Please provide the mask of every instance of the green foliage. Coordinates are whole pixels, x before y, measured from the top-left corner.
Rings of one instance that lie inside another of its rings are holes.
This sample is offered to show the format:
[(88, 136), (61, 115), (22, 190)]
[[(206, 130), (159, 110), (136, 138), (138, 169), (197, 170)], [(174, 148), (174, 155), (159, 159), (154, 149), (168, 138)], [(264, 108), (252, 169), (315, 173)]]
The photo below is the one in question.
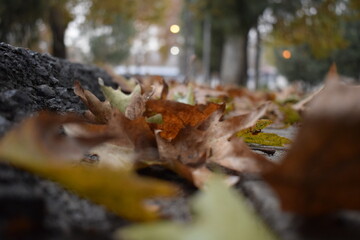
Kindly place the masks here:
[(141, 240), (202, 240), (217, 240), (221, 239), (232, 240), (244, 239), (245, 240), (253, 239), (270, 240), (277, 239), (273, 233), (265, 226), (248, 205), (244, 198), (238, 194), (235, 190), (230, 188), (225, 185), (222, 179), (213, 177), (208, 183), (201, 193), (194, 198), (191, 203), (194, 213), (192, 224), (182, 224), (178, 223), (164, 222), (142, 225), (137, 225), (128, 227), (119, 231), (117, 235), (122, 239)]
[[(273, 35), (276, 43), (280, 45), (289, 44), (294, 45), (305, 44), (309, 46), (313, 55), (317, 58), (324, 58), (330, 55), (333, 50), (346, 47), (347, 43), (343, 36), (342, 30), (340, 27), (340, 23), (339, 18), (343, 17), (336, 11), (338, 1), (334, 0), (317, 1), (313, 0), (314, 1), (301, 2), (301, 4), (296, 4), (297, 8), (289, 10), (287, 15), (283, 15), (279, 14), (276, 16), (277, 20), (274, 27)], [(287, 5), (288, 3), (283, 3), (283, 7)], [(279, 5), (277, 7), (282, 8)]]
[(168, 2), (164, 0), (137, 1), (129, 0), (78, 0), (80, 1), (88, 3), (90, 7), (86, 16), (87, 22), (85, 23), (87, 30), (93, 32), (90, 42), (90, 49), (94, 61), (104, 63), (118, 64), (127, 58), (130, 50), (132, 38), (136, 35), (135, 26), (135, 20), (142, 25), (147, 25), (153, 23), (159, 23), (164, 19), (165, 10), (168, 6)]
[[(322, 81), (331, 64), (331, 60), (327, 58), (325, 59), (317, 59), (312, 53), (310, 49), (307, 45), (299, 45), (285, 48), (283, 47), (275, 48), (275, 61), (278, 69), (280, 73), (286, 77), (290, 81), (297, 81), (301, 80), (311, 84), (316, 84)], [(284, 49), (291, 51), (291, 58), (287, 59), (283, 58), (282, 53)]]
[(133, 23), (128, 20), (124, 19), (119, 16), (115, 22), (110, 26), (108, 28), (106, 32), (90, 37), (90, 51), (95, 62), (101, 62), (99, 63), (107, 62), (113, 64), (118, 64), (125, 59), (128, 55), (130, 50), (131, 44), (131, 40), (135, 33)]
[(278, 136), (277, 134), (269, 133), (264, 133), (260, 131), (269, 125), (272, 124), (272, 121), (264, 119), (260, 119), (262, 120), (258, 120), (254, 127), (247, 128), (242, 130), (235, 135), (244, 139), (243, 140), (247, 143), (252, 143), (271, 146), (285, 146), (283, 145), (288, 144), (292, 141), (284, 137)]
[[(281, 1), (273, 6), (274, 14), (277, 19), (272, 36), (274, 37), (276, 63), (280, 73), (287, 77), (290, 81), (301, 80), (311, 84), (316, 84), (322, 81), (331, 64), (335, 62), (340, 73), (356, 79), (359, 78), (359, 65), (360, 47), (359, 43), (360, 35), (359, 31), (360, 7), (357, 0), (343, 1), (345, 0), (308, 1), (304, 2), (295, 0), (296, 1)], [(281, 54), (284, 49), (290, 50), (292, 54), (291, 60), (283, 58)]]
[[(348, 21), (344, 24), (345, 33), (345, 37), (349, 43), (347, 47), (343, 49), (339, 49), (333, 52), (331, 59), (336, 63), (338, 71), (342, 75), (348, 76), (356, 79), (360, 80), (360, 72), (359, 74), (360, 65), (360, 17), (358, 20), (354, 20)], [(360, 14), (360, 11), (357, 12)]]
[(287, 77), (291, 81), (302, 80), (310, 84), (316, 84), (322, 81), (325, 75), (332, 63), (336, 63), (339, 73), (346, 76), (351, 77), (355, 79), (359, 79), (360, 57), (360, 20), (352, 20), (350, 21), (346, 21), (341, 25), (345, 32), (344, 36), (348, 42), (348, 46), (345, 48), (332, 51), (329, 57), (319, 59), (314, 56), (309, 46), (304, 44), (286, 48), (291, 51), (292, 55), (291, 59), (284, 59), (281, 54), (285, 48), (280, 47), (275, 49), (276, 64), (280, 73)]
[(88, 20), (101, 25), (113, 25), (117, 20), (120, 15), (123, 19), (132, 20), (136, 19), (138, 22), (145, 23), (156, 23), (162, 20), (164, 16), (165, 10), (168, 5), (168, 1), (164, 0), (140, 0), (136, 1), (130, 0), (81, 0), (87, 2), (88, 2), (90, 6), (90, 10), (87, 16)]

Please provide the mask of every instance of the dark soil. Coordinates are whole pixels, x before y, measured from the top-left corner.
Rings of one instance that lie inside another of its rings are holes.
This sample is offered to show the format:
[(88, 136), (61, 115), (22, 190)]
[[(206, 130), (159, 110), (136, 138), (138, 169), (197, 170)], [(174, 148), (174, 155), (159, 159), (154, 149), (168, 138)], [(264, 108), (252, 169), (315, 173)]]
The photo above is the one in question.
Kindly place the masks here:
[[(108, 212), (102, 207), (80, 198), (50, 181), (41, 179), (31, 174), (1, 162), (0, 167), (0, 239), (110, 239), (112, 231), (127, 222)], [(73, 91), (73, 84), (76, 79), (86, 88), (90, 90), (101, 99), (103, 99), (96, 80), (101, 77), (107, 85), (113, 85), (111, 78), (106, 72), (93, 66), (74, 63), (42, 54), (0, 43), (0, 136), (25, 117), (44, 109), (63, 112), (67, 111), (80, 112), (85, 108)]]
[[(56, 183), (43, 179), (4, 163), (0, 163), (0, 239), (47, 239), (51, 240), (64, 239), (112, 239), (112, 233), (117, 228), (130, 223), (107, 211), (102, 207), (65, 190)], [(99, 98), (103, 99), (96, 80), (101, 77), (107, 85), (113, 85), (111, 78), (105, 71), (93, 66), (74, 63), (24, 49), (0, 43), (0, 136), (25, 117), (30, 115), (39, 110), (45, 109), (63, 112), (70, 111), (79, 113), (84, 110), (84, 106), (73, 92), (73, 82), (78, 79), (84, 87), (92, 92)], [(317, 218), (306, 218), (282, 212), (279, 207), (279, 203), (270, 188), (258, 177), (245, 177), (237, 186), (272, 229), (283, 239), (289, 240), (312, 239), (316, 240), (325, 239), (360, 239), (360, 216), (358, 212), (345, 212)], [(189, 220), (188, 196), (197, 191), (192, 186), (172, 173), (163, 169), (145, 169), (139, 172), (144, 175), (155, 176), (178, 183), (186, 190), (182, 196), (172, 201), (156, 200), (162, 207), (162, 213), (175, 220), (184, 221)], [(275, 130), (276, 133), (292, 138), (294, 134), (294, 129), (288, 130)], [(276, 162), (286, 153), (282, 150), (276, 149), (271, 156)]]

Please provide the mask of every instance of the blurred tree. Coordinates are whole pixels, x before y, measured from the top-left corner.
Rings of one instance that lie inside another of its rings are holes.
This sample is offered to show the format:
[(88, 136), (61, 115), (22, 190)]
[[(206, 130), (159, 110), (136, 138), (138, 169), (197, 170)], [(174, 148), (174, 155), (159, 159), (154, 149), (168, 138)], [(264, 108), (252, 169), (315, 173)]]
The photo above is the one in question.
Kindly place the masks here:
[(38, 23), (44, 15), (46, 7), (46, 3), (42, 0), (30, 0), (26, 1), (16, 0), (0, 0), (0, 41), (9, 43), (14, 45), (23, 46), (33, 46), (38, 40)]
[(14, 45), (33, 48), (38, 43), (39, 37), (39, 24), (41, 21), (49, 25), (52, 35), (52, 54), (57, 57), (66, 58), (66, 53), (64, 39), (65, 31), (69, 22), (73, 19), (66, 6), (68, 1), (44, 0), (30, 0), (26, 1), (14, 0), (0, 0), (0, 40)]
[(136, 0), (138, 1), (130, 0), (77, 0), (82, 1), (89, 3), (90, 8), (86, 18), (96, 24), (106, 25), (110, 25), (117, 21), (117, 20), (120, 15), (124, 19), (131, 19), (144, 24), (158, 23), (159, 21), (163, 20), (163, 15), (168, 5), (168, 0)]
[(117, 64), (126, 58), (129, 53), (131, 45), (131, 41), (137, 31), (145, 31), (150, 24), (155, 24), (160, 23), (163, 19), (165, 11), (168, 5), (168, 1), (164, 0), (141, 0), (137, 1), (129, 0), (79, 0), (87, 3), (90, 7), (86, 16), (87, 20), (86, 25), (92, 29), (93, 33), (90, 39), (90, 50), (94, 60), (98, 62), (108, 62), (112, 64)]
[[(29, 0), (25, 1), (15, 0), (0, 0), (0, 41), (4, 41), (14, 45), (30, 47), (37, 43), (39, 35), (38, 23), (41, 21), (48, 25), (52, 34), (52, 54), (57, 57), (66, 58), (66, 50), (64, 40), (65, 32), (69, 23), (73, 18), (71, 12), (71, 8), (80, 3), (86, 3), (89, 7), (89, 11), (87, 15), (88, 20), (92, 22), (95, 27), (116, 25), (120, 15), (125, 20), (130, 21), (130, 19), (135, 20), (143, 24), (148, 23), (152, 23), (160, 20), (163, 12), (167, 5), (167, 0), (141, 0), (137, 1), (129, 0), (38, 0)], [(117, 33), (121, 34), (117, 27), (112, 33), (113, 37)], [(118, 40), (123, 38), (118, 37)]]
[(339, 21), (343, 14), (345, 9), (344, 3), (348, 0), (310, 0), (306, 1), (296, 0), (291, 2), (282, 0), (284, 1), (278, 1), (272, 6), (274, 14), (276, 18), (276, 22), (274, 25), (273, 37), (277, 45), (296, 45), (307, 44), (310, 48), (315, 57), (322, 58), (327, 57), (333, 50), (346, 47), (347, 43), (343, 36), (342, 28), (340, 27), (341, 21)]
[(66, 58), (67, 56), (66, 52), (65, 39), (65, 32), (69, 23), (72, 21), (73, 17), (68, 8), (67, 3), (72, 0), (64, 0), (60, 1), (56, 0), (48, 0), (47, 3), (46, 21), (49, 25), (52, 35), (52, 54), (57, 57), (62, 58)]
[(351, 77), (360, 81), (360, 20), (349, 21), (344, 24), (345, 31), (345, 37), (349, 43), (347, 47), (343, 49), (339, 49), (335, 51), (332, 55), (331, 59), (337, 64), (340, 74)]
[[(353, 20), (355, 21), (346, 21), (342, 27), (345, 32), (344, 36), (348, 43), (347, 48), (336, 49), (329, 53), (327, 57), (321, 58), (316, 57), (308, 44), (303, 44), (285, 48), (283, 47), (277, 47), (275, 50), (276, 61), (279, 72), (285, 76), (291, 81), (301, 80), (313, 85), (320, 83), (323, 79), (331, 64), (335, 62), (337, 65), (338, 70), (340, 74), (349, 77), (360, 80), (360, 21)], [(287, 59), (283, 57), (282, 53), (285, 49), (291, 51), (291, 58)]]
[[(291, 1), (291, 5), (287, 3), (282, 5), (278, 1), (274, 11), (277, 21), (274, 26), (273, 39), (276, 47), (276, 60), (279, 71), (291, 81), (298, 80), (302, 80), (312, 84), (317, 83), (321, 81), (332, 62), (337, 63), (339, 73), (358, 79), (360, 74), (360, 21), (360, 5), (358, 0), (331, 0), (317, 1), (313, 1)], [(286, 47), (291, 53), (291, 58), (285, 58), (281, 53)]]
[[(287, 78), (290, 82), (297, 81), (304, 81), (310, 84), (316, 84), (322, 81), (331, 64), (328, 58), (319, 59), (315, 58), (311, 51), (310, 47), (306, 43), (301, 45), (286, 48), (280, 47), (275, 48), (276, 64), (279, 72)], [(283, 53), (284, 49), (291, 52), (291, 58), (284, 58)]]
[[(210, 13), (213, 24), (213, 32), (219, 34), (223, 35), (223, 39), (219, 38), (217, 42), (222, 41), (223, 45), (217, 45), (214, 52), (217, 53), (222, 52), (222, 57), (218, 56), (216, 57), (221, 59), (221, 79), (225, 82), (243, 85), (246, 85), (247, 80), (248, 56), (247, 58), (248, 36), (250, 29), (256, 26), (259, 18), (268, 5), (268, 0), (249, 1), (245, 0), (236, 1), (232, 0), (213, 0), (209, 1), (203, 0), (194, 0), (191, 9), (199, 19), (203, 19), (206, 13)], [(221, 51), (217, 49), (221, 47)]]
[(92, 55), (92, 60), (96, 62), (102, 63), (107, 62), (111, 64), (117, 64), (125, 59), (128, 55), (130, 50), (131, 44), (131, 38), (134, 36), (135, 32), (133, 25), (130, 21), (124, 19), (119, 16), (117, 20), (108, 28), (103, 29), (103, 32), (95, 35), (90, 38), (90, 51)]
[[(274, 21), (270, 22), (273, 26), (272, 42), (277, 46), (290, 46), (299, 45), (299, 49), (303, 50), (305, 44), (311, 53), (311, 57), (327, 59), (337, 49), (344, 49), (350, 44), (344, 37), (344, 30), (339, 19), (349, 16), (349, 11), (352, 10), (352, 15), (357, 15), (360, 13), (355, 9), (359, 9), (360, 1), (356, 0), (267, 0), (254, 1), (244, 0), (239, 1), (227, 0), (193, 0), (191, 9), (196, 15), (200, 21), (203, 20), (207, 12), (211, 13), (213, 28), (212, 33), (217, 29), (217, 34), (212, 34), (213, 38), (217, 38), (218, 34), (223, 35), (223, 44), (217, 44), (212, 51), (223, 55), (215, 57), (218, 61), (221, 58), (221, 71), (222, 79), (226, 82), (237, 83), (242, 85), (246, 85), (247, 73), (247, 46), (248, 36), (250, 29), (256, 27), (258, 21), (265, 9), (271, 9)], [(202, 51), (197, 47), (197, 55), (201, 56)]]

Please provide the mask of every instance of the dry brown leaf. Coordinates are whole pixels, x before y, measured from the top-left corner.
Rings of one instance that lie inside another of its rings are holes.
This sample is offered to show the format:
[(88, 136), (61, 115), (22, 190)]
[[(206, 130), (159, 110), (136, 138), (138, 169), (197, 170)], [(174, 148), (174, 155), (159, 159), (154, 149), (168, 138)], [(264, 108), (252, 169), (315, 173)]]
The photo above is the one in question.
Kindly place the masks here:
[[(128, 142), (133, 148), (136, 153), (144, 160), (147, 158), (158, 158), (156, 141), (155, 136), (153, 132), (150, 128), (144, 117), (140, 117), (134, 120), (127, 119), (124, 114), (117, 110), (115, 110), (109, 123), (109, 130), (116, 132), (119, 137), (124, 141), (128, 140)], [(121, 146), (118, 141), (117, 145)]]
[(181, 129), (188, 125), (191, 126), (195, 126), (199, 124), (205, 120), (211, 113), (220, 107), (218, 104), (210, 103), (207, 105), (199, 105), (193, 106), (173, 101), (165, 100), (149, 100), (146, 104), (147, 113), (146, 111), (145, 115), (149, 117), (155, 114), (162, 114), (163, 123), (159, 124), (152, 124), (153, 128), (157, 130), (161, 130), (160, 135), (163, 138), (169, 141), (175, 138), (180, 130)]
[(88, 90), (84, 90), (78, 81), (75, 81), (74, 86), (74, 91), (77, 96), (79, 96), (82, 101), (87, 107), (90, 110), (85, 112), (85, 117), (89, 120), (93, 122), (103, 123), (107, 123), (111, 115), (111, 106), (109, 102), (102, 102), (93, 94), (89, 91)]
[(306, 113), (302, 128), (287, 155), (280, 165), (264, 176), (278, 195), (283, 209), (305, 215), (316, 215), (344, 209), (360, 210), (360, 139), (360, 90), (359, 86), (349, 86), (339, 82), (336, 72), (332, 71), (328, 76), (328, 80), (323, 91), (315, 97)]
[(205, 139), (207, 140), (206, 146), (212, 151), (208, 161), (214, 162), (231, 169), (240, 172), (258, 172), (269, 169), (273, 164), (262, 156), (253, 152), (241, 139), (234, 137), (235, 133), (256, 124), (257, 120), (263, 116), (267, 109), (268, 105), (267, 102), (252, 112), (247, 114), (234, 117), (221, 121), (222, 115), (221, 111), (217, 111), (208, 119), (208, 123), (205, 122), (200, 128), (206, 129)]
[(124, 114), (128, 119), (133, 120), (138, 119), (136, 118), (142, 117), (144, 112), (145, 112), (145, 104), (148, 98), (147, 96), (144, 96), (140, 93), (142, 92), (136, 92), (131, 98), (129, 102), (129, 104), (126, 108)]
[(134, 120), (129, 119), (117, 109), (113, 108), (111, 116), (106, 125), (98, 125), (85, 123), (79, 124), (74, 123), (70, 124), (65, 124), (64, 129), (69, 136), (78, 137), (92, 137), (101, 134), (110, 135), (114, 137), (111, 140), (94, 148), (89, 150), (89, 154), (95, 155), (98, 157), (100, 167), (101, 165), (116, 167), (131, 167), (138, 161), (153, 161), (154, 159), (158, 159), (158, 154), (155, 136), (152, 130), (151, 130), (144, 117), (140, 117)]
[(201, 186), (203, 179), (206, 179), (207, 174), (196, 174), (196, 171), (205, 172), (202, 170), (209, 163), (213, 162), (238, 172), (258, 172), (273, 167), (271, 163), (263, 157), (251, 151), (241, 139), (232, 136), (238, 131), (244, 128), (254, 125), (259, 118), (265, 113), (267, 105), (263, 106), (251, 113), (243, 116), (239, 116), (225, 120), (221, 119), (224, 113), (224, 104), (221, 108), (215, 111), (201, 124), (197, 126), (187, 126), (179, 130), (178, 134), (173, 140), (169, 141), (156, 134), (156, 138), (158, 146), (160, 158), (165, 164), (173, 164), (171, 169), (190, 180), (192, 180), (197, 186)]

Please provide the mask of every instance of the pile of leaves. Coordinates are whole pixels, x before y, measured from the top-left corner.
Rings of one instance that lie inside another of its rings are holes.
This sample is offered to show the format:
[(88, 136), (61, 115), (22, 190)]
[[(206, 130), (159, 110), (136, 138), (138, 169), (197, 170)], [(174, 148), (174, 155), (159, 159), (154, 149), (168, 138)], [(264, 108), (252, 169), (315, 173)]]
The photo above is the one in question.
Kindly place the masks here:
[[(122, 81), (118, 90), (108, 87), (99, 79), (99, 86), (107, 100), (103, 102), (76, 81), (74, 91), (88, 109), (83, 115), (41, 112), (25, 120), (5, 136), (0, 143), (0, 159), (49, 179), (56, 181), (79, 195), (105, 206), (114, 213), (133, 221), (149, 221), (159, 218), (159, 207), (148, 200), (156, 198), (175, 197), (183, 190), (175, 183), (139, 175), (136, 170), (158, 166), (172, 171), (202, 190), (192, 201), (194, 216), (192, 222), (185, 224), (163, 222), (134, 226), (118, 231), (117, 236), (126, 239), (237, 239), (241, 236), (245, 239), (272, 239), (276, 238), (258, 218), (243, 198), (230, 187), (246, 174), (256, 174), (263, 177), (277, 195), (283, 209), (305, 215), (317, 215), (345, 209), (360, 210), (359, 174), (360, 148), (358, 139), (360, 128), (359, 88), (341, 83), (335, 69), (331, 69), (324, 88), (301, 100), (302, 94), (291, 88), (278, 93), (258, 92), (254, 93), (244, 89), (219, 87), (215, 89), (193, 84), (185, 85), (174, 82), (168, 82), (156, 77), (145, 79), (137, 83)], [(274, 163), (263, 154), (255, 153), (250, 146), (262, 145), (287, 147), (291, 144), (288, 154), (278, 163)], [(303, 116), (299, 133), (294, 142), (272, 133), (261, 132), (268, 126), (284, 128), (300, 121)], [(230, 222), (226, 226), (222, 221)]]

